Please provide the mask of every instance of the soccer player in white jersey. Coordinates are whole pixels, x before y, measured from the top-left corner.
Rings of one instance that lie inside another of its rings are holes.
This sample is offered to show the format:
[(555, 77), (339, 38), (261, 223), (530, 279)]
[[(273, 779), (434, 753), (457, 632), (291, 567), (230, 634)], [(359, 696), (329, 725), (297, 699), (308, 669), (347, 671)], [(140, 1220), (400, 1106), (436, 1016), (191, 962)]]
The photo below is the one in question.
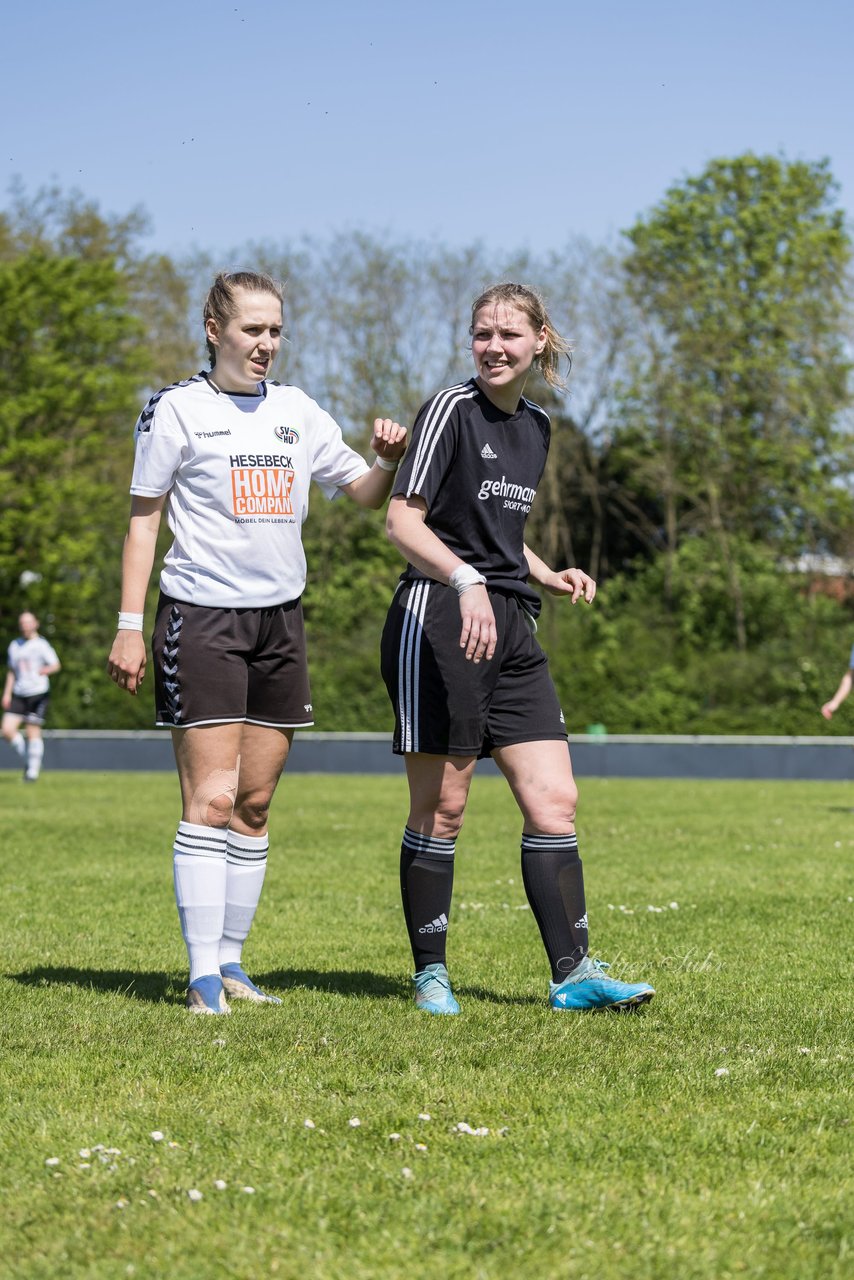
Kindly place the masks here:
[(227, 997), (279, 1003), (247, 977), (241, 953), (259, 900), (267, 863), (269, 807), (296, 729), (313, 723), (301, 605), (306, 569), (301, 533), (312, 479), (330, 498), (342, 491), (363, 506), (377, 509), (387, 500), (407, 432), (389, 419), (376, 419), (370, 446), (377, 456), (372, 467), (344, 441), (337, 423), (300, 389), (267, 380), (282, 337), (283, 295), (273, 279), (253, 272), (219, 274), (208, 295), (203, 315), (211, 369), (156, 394), (137, 421), (130, 524), (124, 547), (119, 627), (107, 664), (113, 681), (136, 695), (147, 667), (142, 615), (163, 510), (174, 538), (165, 559), (152, 642), (157, 724), (171, 728), (184, 809), (173, 849), (175, 892), (190, 964), (187, 1006), (193, 1013), (228, 1013)]
[(20, 637), (11, 642), (8, 649), (8, 669), (2, 697), (2, 735), (24, 762), (24, 781), (30, 783), (37, 781), (40, 775), (44, 751), (42, 733), (49, 702), (49, 678), (62, 668), (54, 648), (39, 633), (39, 620), (31, 611), (23, 611), (18, 620)]
[(409, 561), (391, 605), (382, 639), (382, 669), (396, 717), (394, 751), (404, 754), (411, 802), (401, 849), (400, 877), (404, 912), (414, 959), (415, 1003), (430, 1014), (458, 1014), (446, 967), (446, 939), (451, 903), (455, 847), (477, 758), (491, 755), (508, 781), (523, 816), (522, 871), (527, 896), (542, 936), (551, 969), (548, 1000), (553, 1009), (629, 1008), (646, 1002), (655, 994), (651, 986), (608, 978), (606, 964), (590, 959), (583, 877), (575, 830), (576, 794), (563, 715), (543, 652), (533, 634), (541, 602), (535, 586), (572, 602), (594, 600), (595, 582), (577, 567), (554, 572), (524, 542), (524, 525), (546, 464), (550, 427), (547, 414), (522, 396), (529, 373), (537, 364), (549, 385), (560, 386), (559, 359), (570, 349), (551, 324), (540, 296), (524, 286), (503, 283), (486, 291), (473, 303), (471, 332), (475, 377), (432, 396), (419, 412), (408, 452), (395, 482), (387, 522), (389, 537)]

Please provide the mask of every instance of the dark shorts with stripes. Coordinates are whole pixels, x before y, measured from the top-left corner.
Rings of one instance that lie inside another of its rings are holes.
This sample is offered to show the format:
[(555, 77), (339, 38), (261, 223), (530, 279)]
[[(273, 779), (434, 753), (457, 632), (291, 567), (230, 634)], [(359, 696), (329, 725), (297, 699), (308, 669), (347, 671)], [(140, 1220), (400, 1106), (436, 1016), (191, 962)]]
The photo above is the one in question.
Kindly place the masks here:
[(516, 596), (489, 591), (499, 639), (493, 659), (476, 663), (466, 659), (460, 644), (461, 618), (457, 591), (428, 579), (401, 583), (392, 601), (381, 640), (381, 669), (395, 712), (394, 753), (420, 752), (442, 755), (488, 756), (494, 749), (529, 741), (567, 740), (564, 719), (544, 653)]
[(160, 594), (152, 642), (157, 725), (179, 728), (221, 723), (244, 722), (274, 728), (304, 727), (313, 723), (302, 609), (300, 599), (269, 608), (212, 608), (179, 601)]
[(9, 714), (21, 717), (24, 723), (39, 726), (44, 724), (49, 703), (49, 693), (28, 696), (12, 695), (9, 708)]

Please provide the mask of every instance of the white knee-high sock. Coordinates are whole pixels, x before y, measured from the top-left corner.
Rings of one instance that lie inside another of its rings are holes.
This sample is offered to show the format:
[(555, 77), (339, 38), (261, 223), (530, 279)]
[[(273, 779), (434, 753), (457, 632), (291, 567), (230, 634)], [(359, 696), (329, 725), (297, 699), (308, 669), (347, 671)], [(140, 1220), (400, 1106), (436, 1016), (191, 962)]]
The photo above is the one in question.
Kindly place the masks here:
[(260, 897), (266, 872), (269, 843), (268, 835), (250, 837), (229, 830), (227, 834), (226, 854), (227, 872), (226, 902), (223, 935), (219, 951), (219, 964), (240, 963), (243, 945), (249, 933)]
[(178, 826), (173, 852), (175, 892), (181, 926), (189, 957), (191, 983), (203, 976), (219, 973), (219, 949), (223, 931), (226, 895), (226, 830), (198, 825), (183, 821)]
[(27, 774), (31, 777), (38, 777), (40, 773), (41, 769), (44, 751), (44, 744), (42, 738), (32, 738), (27, 743)]
[(10, 745), (17, 755), (23, 759), (26, 757), (27, 751), (25, 737), (18, 731), (9, 741)]

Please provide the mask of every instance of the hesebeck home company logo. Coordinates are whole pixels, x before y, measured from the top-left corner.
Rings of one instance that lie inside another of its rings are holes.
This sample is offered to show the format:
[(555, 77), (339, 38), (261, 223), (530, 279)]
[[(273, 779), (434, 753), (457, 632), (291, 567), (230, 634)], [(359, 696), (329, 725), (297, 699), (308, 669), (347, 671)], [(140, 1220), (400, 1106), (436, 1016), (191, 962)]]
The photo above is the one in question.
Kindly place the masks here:
[(282, 425), (275, 427), (275, 436), (284, 443), (291, 445), (298, 443), (299, 439), (299, 434), (294, 428)]

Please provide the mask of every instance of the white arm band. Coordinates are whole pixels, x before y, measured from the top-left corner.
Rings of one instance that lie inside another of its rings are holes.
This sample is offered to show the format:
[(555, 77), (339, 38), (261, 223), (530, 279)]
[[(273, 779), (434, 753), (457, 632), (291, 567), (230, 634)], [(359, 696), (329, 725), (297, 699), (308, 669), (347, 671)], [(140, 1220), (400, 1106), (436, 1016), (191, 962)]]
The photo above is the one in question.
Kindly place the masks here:
[(486, 585), (486, 578), (472, 566), (467, 564), (461, 564), (451, 574), (449, 578), (449, 584), (461, 595), (470, 588), (479, 585)]
[(144, 615), (140, 613), (125, 612), (119, 611), (118, 616), (118, 630), (128, 630), (142, 632), (143, 628)]
[(400, 459), (386, 459), (377, 455), (375, 459), (376, 465), (382, 470), (390, 472), (396, 472), (400, 463)]

